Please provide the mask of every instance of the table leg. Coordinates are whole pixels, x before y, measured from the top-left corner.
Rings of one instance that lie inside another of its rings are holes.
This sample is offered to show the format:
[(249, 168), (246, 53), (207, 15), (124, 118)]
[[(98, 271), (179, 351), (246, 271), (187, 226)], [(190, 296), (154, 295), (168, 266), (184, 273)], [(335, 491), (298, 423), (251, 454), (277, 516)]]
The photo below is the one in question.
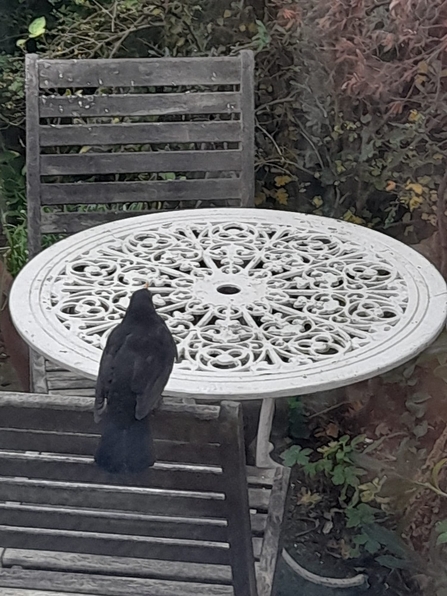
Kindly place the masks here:
[(275, 409), (275, 400), (271, 398), (262, 399), (262, 403), (259, 421), (258, 432), (256, 443), (256, 466), (262, 468), (273, 468), (281, 465), (271, 459), (270, 454), (274, 446), (269, 442), (272, 427), (273, 417)]

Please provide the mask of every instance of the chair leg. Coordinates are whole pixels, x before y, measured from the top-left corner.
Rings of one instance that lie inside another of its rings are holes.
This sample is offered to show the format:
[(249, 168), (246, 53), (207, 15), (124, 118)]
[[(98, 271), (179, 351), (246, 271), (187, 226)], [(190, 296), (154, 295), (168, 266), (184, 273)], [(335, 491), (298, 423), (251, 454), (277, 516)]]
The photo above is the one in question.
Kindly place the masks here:
[(270, 456), (273, 446), (269, 441), (272, 428), (273, 419), (275, 408), (275, 400), (271, 398), (265, 398), (262, 401), (258, 430), (256, 446), (256, 466), (262, 468), (268, 468), (283, 467), (273, 460)]
[(48, 394), (48, 388), (46, 376), (45, 361), (44, 357), (39, 354), (30, 348), (30, 384), (31, 392), (38, 393)]

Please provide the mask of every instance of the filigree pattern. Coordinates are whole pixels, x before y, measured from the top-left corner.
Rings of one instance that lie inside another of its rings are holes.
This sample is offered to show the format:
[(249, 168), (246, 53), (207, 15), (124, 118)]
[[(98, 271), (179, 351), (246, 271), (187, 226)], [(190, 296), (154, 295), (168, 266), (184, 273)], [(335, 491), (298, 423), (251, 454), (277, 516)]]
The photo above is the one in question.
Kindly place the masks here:
[(409, 294), (407, 283), (390, 258), (359, 239), (328, 231), (310, 221), (288, 224), (251, 222), (248, 217), (239, 223), (200, 222), (196, 221), (182, 222), (179, 218), (169, 223), (141, 226), (118, 231), (104, 241), (68, 256), (58, 271), (52, 271), (50, 302), (52, 316), (72, 334), (93, 348), (102, 348), (110, 332), (123, 316), (131, 294), (149, 280), (158, 312), (164, 317), (176, 339), (180, 360), (175, 369), (225, 375), (229, 370), (260, 375), (318, 366), (388, 340), (406, 315)]

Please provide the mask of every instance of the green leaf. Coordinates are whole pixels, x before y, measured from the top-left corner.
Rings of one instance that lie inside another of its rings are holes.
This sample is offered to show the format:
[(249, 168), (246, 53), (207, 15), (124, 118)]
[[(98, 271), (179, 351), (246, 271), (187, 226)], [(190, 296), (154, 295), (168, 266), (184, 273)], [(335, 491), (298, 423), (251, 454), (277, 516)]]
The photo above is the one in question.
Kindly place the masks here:
[(175, 180), (176, 178), (176, 174), (172, 172), (168, 172), (170, 173), (161, 173), (160, 176), (163, 180)]
[(285, 466), (291, 467), (296, 464), (305, 465), (309, 464), (309, 456), (312, 452), (310, 448), (302, 449), (300, 446), (294, 445), (281, 454), (281, 458), (283, 459)]
[(414, 427), (413, 430), (414, 435), (418, 438), (425, 436), (428, 430), (428, 423), (425, 419), (422, 423)]
[(367, 525), (363, 528), (363, 532), (372, 540), (377, 541), (389, 551), (399, 558), (406, 559), (410, 559), (414, 554), (396, 532), (390, 530), (376, 523)]
[[(439, 475), (440, 471), (444, 466), (447, 462), (447, 458), (443, 458), (433, 467), (432, 474), (432, 481), (435, 487), (439, 489)], [(447, 520), (443, 521), (445, 522), (439, 522), (441, 523), (437, 524), (437, 528), (438, 528), (440, 524), (446, 524), (446, 528), (445, 529), (447, 532)], [(445, 530), (440, 530), (440, 531), (444, 531)]]
[(366, 534), (362, 533), (357, 535), (356, 535), (353, 540), (355, 544), (360, 545), (364, 545), (368, 542), (369, 538)]
[(379, 542), (372, 540), (368, 540), (365, 544), (365, 549), (368, 553), (372, 554), (376, 554), (381, 548), (381, 546)]
[(438, 533), (442, 533), (447, 532), (447, 520), (445, 520), (438, 522), (436, 525), (436, 530)]
[(332, 481), (334, 485), (343, 485), (345, 482), (345, 466), (338, 464), (340, 465), (336, 465), (333, 471), (332, 476)]
[(0, 164), (8, 164), (15, 159), (21, 155), (17, 151), (7, 150), (0, 153)]
[(28, 28), (30, 38), (36, 38), (44, 34), (46, 30), (46, 18), (44, 17), (40, 17), (31, 22)]
[(390, 555), (382, 555), (378, 557), (377, 556), (376, 560), (379, 564), (386, 567), (390, 569), (405, 569), (410, 567), (409, 563), (403, 560)]
[(348, 507), (344, 512), (347, 520), (346, 527), (351, 528), (356, 527), (362, 525), (369, 525), (374, 522), (375, 514), (379, 511), (365, 503), (361, 503), (354, 507)]
[(18, 39), (16, 42), (16, 46), (20, 48), (23, 48), (25, 45), (27, 41), (27, 39)]
[(359, 444), (364, 442), (366, 438), (366, 435), (364, 434), (360, 435), (357, 435), (359, 436), (353, 438), (351, 442), (351, 445), (354, 447), (358, 445)]
[(436, 543), (437, 545), (446, 544), (447, 542), (447, 532), (442, 532), (438, 537)]

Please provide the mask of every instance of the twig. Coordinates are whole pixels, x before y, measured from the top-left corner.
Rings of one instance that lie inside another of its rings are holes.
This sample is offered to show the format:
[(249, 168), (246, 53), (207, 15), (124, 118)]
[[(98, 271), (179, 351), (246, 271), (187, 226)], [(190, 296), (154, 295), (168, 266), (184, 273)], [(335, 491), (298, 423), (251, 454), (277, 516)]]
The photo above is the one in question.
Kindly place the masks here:
[(117, 52), (128, 36), (135, 32), (149, 28), (155, 27), (157, 26), (161, 26), (161, 24), (149, 23), (141, 26), (134, 26), (129, 29), (118, 39), (108, 57), (112, 59)]
[(291, 95), (285, 98), (281, 98), (279, 99), (273, 100), (270, 102), (263, 104), (256, 109), (255, 112), (256, 114), (274, 105), (290, 102), (295, 101), (296, 97)]
[(112, 11), (111, 31), (113, 34), (115, 31), (115, 25), (117, 10), (117, 6), (118, 0), (115, 0)]
[(278, 154), (283, 158), (283, 154), (280, 148), (275, 140), (271, 134), (258, 123), (256, 123), (256, 126), (261, 130), (263, 134), (269, 138), (272, 142)]
[(327, 413), (336, 409), (344, 405), (348, 405), (352, 402), (350, 400), (346, 400), (338, 403), (315, 413), (307, 417), (309, 420), (311, 419)]

